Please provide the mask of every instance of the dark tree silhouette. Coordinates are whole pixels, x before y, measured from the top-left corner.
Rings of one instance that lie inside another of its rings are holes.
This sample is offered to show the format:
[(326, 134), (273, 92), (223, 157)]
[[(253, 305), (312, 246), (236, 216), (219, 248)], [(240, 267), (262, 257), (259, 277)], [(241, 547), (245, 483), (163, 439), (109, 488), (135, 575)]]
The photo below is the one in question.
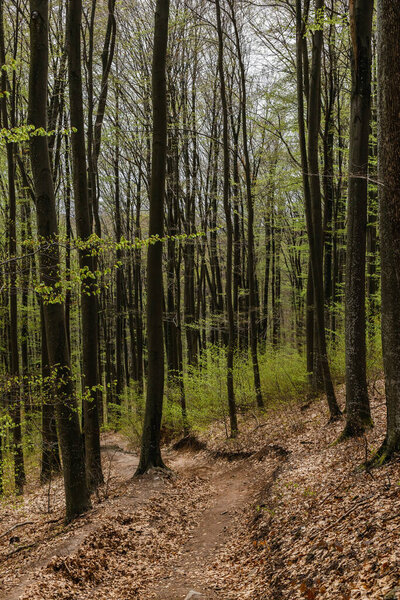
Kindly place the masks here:
[(164, 387), (164, 350), (163, 327), (163, 276), (162, 243), (158, 238), (163, 237), (164, 225), (164, 205), (166, 170), (167, 136), (166, 58), (167, 52), (169, 11), (169, 0), (157, 0), (155, 14), (152, 80), (153, 126), (149, 235), (152, 239), (148, 248), (147, 279), (147, 317), (148, 349), (147, 394), (140, 460), (136, 474), (142, 474), (154, 467), (164, 467), (160, 449), (160, 434)]
[(238, 432), (234, 387), (233, 366), (234, 366), (235, 332), (234, 316), (232, 296), (232, 263), (233, 241), (233, 231), (230, 201), (230, 155), (228, 121), (228, 111), (224, 65), (224, 34), (222, 26), (220, 0), (216, 0), (216, 9), (218, 40), (218, 70), (219, 74), (223, 124), (223, 199), (226, 222), (227, 237), (226, 278), (226, 305), (228, 324), (227, 371), (227, 383), (228, 401), (230, 420), (231, 436), (235, 437)]
[[(90, 506), (90, 499), (86, 482), (84, 455), (76, 400), (73, 385), (63, 302), (59, 301), (44, 302), (43, 309), (50, 369), (56, 374), (57, 388), (54, 392), (56, 397), (56, 418), (62, 457), (66, 505), (67, 521), (86, 511)], [(40, 262), (41, 280), (47, 290), (57, 293), (56, 285), (60, 280), (60, 261), (58, 245), (58, 232), (53, 180), (48, 145), (47, 135), (32, 135), (30, 139), (31, 163), (35, 193), (38, 235), (41, 243)], [(48, 0), (30, 0), (30, 62), (28, 123), (37, 130), (47, 131), (47, 119), (48, 60), (49, 56), (48, 39)]]
[(84, 432), (86, 472), (89, 488), (95, 487), (103, 481), (101, 462), (98, 398), (98, 339), (97, 283), (95, 276), (96, 261), (89, 240), (92, 232), (89, 205), (85, 141), (81, 61), (81, 40), (82, 0), (70, 0), (68, 5), (67, 26), (67, 42), (69, 93), (71, 117), (71, 126), (76, 130), (72, 135), (71, 141), (73, 165), (73, 181), (77, 232), (81, 243), (85, 244), (79, 251), (80, 268), (82, 273), (81, 292), (82, 340), (83, 391)]
[(362, 433), (367, 426), (371, 425), (371, 417), (367, 387), (366, 362), (366, 321), (365, 298), (366, 246), (367, 215), (369, 139), (371, 106), (371, 68), (372, 64), (371, 47), (373, 0), (351, 0), (350, 5), (350, 23), (352, 47), (352, 87), (350, 133), (349, 178), (346, 268), (345, 323), (346, 349), (346, 424), (342, 437), (348, 437)]
[(396, 452), (400, 451), (400, 313), (399, 309), (400, 287), (400, 211), (399, 207), (400, 189), (400, 138), (398, 131), (400, 108), (400, 67), (399, 63), (400, 49), (400, 4), (389, 0), (378, 0), (378, 171), (380, 210), (381, 248), (382, 318), (382, 337), (387, 409), (387, 430), (386, 439), (374, 460), (381, 462), (387, 460)]

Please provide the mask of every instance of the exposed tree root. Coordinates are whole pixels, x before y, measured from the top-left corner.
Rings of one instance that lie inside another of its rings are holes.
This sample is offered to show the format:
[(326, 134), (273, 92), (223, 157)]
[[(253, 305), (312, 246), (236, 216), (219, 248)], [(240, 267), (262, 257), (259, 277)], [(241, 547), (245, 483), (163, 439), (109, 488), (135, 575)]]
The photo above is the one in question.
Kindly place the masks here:
[(168, 474), (172, 473), (171, 469), (167, 468), (160, 456), (159, 460), (149, 461), (144, 465), (139, 464), (134, 476), (137, 477), (144, 475), (154, 470), (164, 472)]
[(331, 415), (327, 423), (327, 425), (330, 425), (336, 423), (341, 420), (342, 420), (343, 416), (341, 412)]
[(365, 469), (370, 469), (375, 467), (379, 467), (392, 460), (396, 455), (400, 455), (400, 436), (396, 436), (392, 439), (386, 438), (383, 443), (379, 449), (365, 465)]
[(196, 452), (197, 451), (205, 450), (207, 446), (205, 442), (201, 441), (193, 434), (188, 434), (179, 440), (172, 446), (173, 450), (179, 451), (180, 450), (188, 450)]
[(367, 430), (373, 427), (372, 419), (368, 418), (363, 422), (358, 420), (358, 423), (346, 423), (344, 430), (332, 445), (339, 444), (347, 440), (352, 439), (363, 436)]

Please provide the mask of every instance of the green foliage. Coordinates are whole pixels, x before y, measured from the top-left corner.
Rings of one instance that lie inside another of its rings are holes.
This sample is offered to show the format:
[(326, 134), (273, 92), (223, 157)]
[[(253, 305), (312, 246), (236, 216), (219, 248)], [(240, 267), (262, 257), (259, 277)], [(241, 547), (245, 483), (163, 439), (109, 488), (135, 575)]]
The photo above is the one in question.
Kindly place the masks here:
[[(223, 422), (228, 436), (229, 430), (229, 422), (226, 385), (226, 360), (225, 349), (214, 345), (209, 345), (203, 354), (197, 367), (192, 366), (185, 369), (183, 380), (187, 410), (187, 423), (192, 431), (206, 431), (212, 423)], [(306, 370), (305, 357), (297, 351), (287, 346), (275, 351), (269, 347), (259, 356), (262, 390), (267, 410), (276, 408), (285, 403), (303, 400), (308, 390), (308, 380)], [(134, 382), (122, 394), (121, 403), (109, 405), (109, 415), (107, 423), (103, 426), (104, 430), (119, 429), (130, 441), (133, 447), (140, 447), (141, 434), (145, 404), (145, 394), (139, 394)], [(235, 391), (238, 413), (245, 414), (257, 410), (255, 404), (253, 370), (250, 356), (237, 354), (235, 358), (234, 373)], [(184, 421), (182, 413), (180, 387), (175, 379), (173, 383), (166, 383), (163, 411), (162, 433), (163, 441), (167, 443), (184, 432)]]
[[(184, 385), (187, 407), (187, 417), (190, 428), (196, 430), (206, 430), (212, 422), (219, 421), (224, 422), (228, 433), (228, 409), (226, 387), (226, 364), (225, 349), (215, 346), (209, 346), (203, 355), (198, 367), (192, 367), (184, 373)], [(259, 357), (260, 374), (263, 395), (267, 409), (275, 407), (283, 403), (301, 400), (308, 391), (308, 383), (304, 356), (288, 346), (275, 351), (268, 347)], [(235, 358), (234, 375), (236, 401), (239, 412), (243, 414), (256, 410), (255, 404), (253, 370), (250, 356), (237, 354)], [(179, 431), (183, 431), (183, 420), (181, 411), (179, 390), (168, 390), (165, 404), (164, 423), (166, 427)]]
[(0, 142), (11, 143), (20, 143), (29, 141), (33, 137), (50, 137), (58, 133), (64, 135), (69, 135), (76, 132), (76, 128), (66, 129), (62, 129), (59, 131), (54, 130), (48, 131), (43, 128), (36, 128), (32, 125), (25, 124), (9, 129), (3, 127), (0, 131)]

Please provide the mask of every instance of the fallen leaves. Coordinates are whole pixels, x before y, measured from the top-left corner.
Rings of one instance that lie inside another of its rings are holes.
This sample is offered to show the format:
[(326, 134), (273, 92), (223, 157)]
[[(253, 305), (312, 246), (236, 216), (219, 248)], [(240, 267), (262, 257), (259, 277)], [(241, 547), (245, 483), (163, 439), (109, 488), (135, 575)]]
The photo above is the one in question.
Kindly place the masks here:
[[(180, 476), (164, 478), (159, 472), (141, 480), (129, 481), (128, 474), (132, 471), (132, 456), (127, 455), (113, 468), (108, 499), (83, 519), (66, 529), (56, 518), (63, 507), (58, 505), (58, 482), (53, 487), (54, 518), (51, 523), (41, 506), (46, 502), (36, 492), (16, 509), (4, 506), (0, 511), (1, 531), (12, 533), (15, 522), (25, 523), (17, 533), (21, 540), (15, 545), (37, 544), (31, 555), (49, 552), (55, 543), (50, 537), (64, 539), (66, 555), (48, 558), (40, 570), (33, 568), (30, 552), (24, 550), (2, 565), (2, 574), (12, 581), (11, 568), (32, 572), (21, 600), (151, 600), (160, 597), (158, 589), (168, 589), (167, 599), (184, 598), (190, 588), (208, 590), (206, 597), (225, 600), (395, 600), (400, 597), (400, 547), (398, 543), (400, 528), (400, 462), (394, 462), (369, 474), (356, 468), (365, 458), (366, 447), (378, 447), (385, 430), (384, 406), (379, 398), (373, 400), (375, 427), (366, 438), (332, 446), (344, 424), (323, 426), (327, 419), (323, 402), (312, 402), (300, 412), (296, 406), (283, 407), (267, 416), (266, 421), (254, 428), (254, 423), (241, 423), (241, 434), (237, 440), (225, 441), (223, 427), (217, 425), (199, 437), (197, 449), (170, 455)], [(206, 543), (212, 529), (218, 526), (218, 533), (211, 549)], [(188, 583), (185, 594), (173, 594), (179, 581)], [(0, 550), (0, 560), (11, 551), (6, 534), (5, 543)], [(229, 485), (236, 490), (229, 506), (224, 506)], [(225, 489), (221, 488), (221, 473), (225, 475)], [(248, 503), (250, 481), (254, 494)], [(216, 521), (207, 522), (208, 516)]]

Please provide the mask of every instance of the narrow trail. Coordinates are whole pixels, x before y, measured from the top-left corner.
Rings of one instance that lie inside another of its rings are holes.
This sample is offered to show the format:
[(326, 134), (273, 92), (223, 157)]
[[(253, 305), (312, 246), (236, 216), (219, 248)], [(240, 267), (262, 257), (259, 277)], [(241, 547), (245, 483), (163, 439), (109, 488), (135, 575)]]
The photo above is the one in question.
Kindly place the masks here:
[[(173, 483), (167, 485), (162, 475), (156, 473), (140, 479), (131, 479), (139, 460), (137, 456), (118, 447), (108, 446), (105, 450), (120, 480), (120, 494), (97, 505), (95, 509), (72, 526), (69, 532), (47, 546), (37, 548), (36, 557), (20, 556), (20, 565), (13, 566), (0, 587), (0, 596), (2, 600), (49, 598), (49, 594), (45, 589), (41, 592), (41, 580), (48, 580), (48, 573), (54, 563), (63, 565), (70, 561), (84, 561), (94, 543), (90, 540), (102, 538), (102, 529), (106, 531), (123, 516), (127, 523), (133, 520), (140, 510), (151, 513), (165, 496), (178, 497), (187, 509), (186, 517), (178, 510), (176, 531), (170, 532), (167, 537), (181, 536), (182, 542), (175, 540), (174, 552), (162, 552), (154, 566), (150, 565), (148, 575), (144, 578), (140, 593), (132, 598), (163, 600), (207, 599), (212, 600), (221, 598), (215, 585), (211, 585), (208, 576), (219, 550), (229, 542), (233, 522), (254, 499), (257, 491), (261, 487), (260, 470), (261, 466), (244, 460), (229, 463), (225, 460), (214, 460), (206, 453), (197, 454), (189, 451), (169, 453), (166, 458), (179, 481), (185, 481), (183, 491), (173, 492)], [(109, 575), (101, 576), (96, 585), (84, 590), (77, 579), (74, 583), (77, 587), (76, 595), (68, 596), (77, 600), (115, 598), (108, 595), (110, 583)], [(188, 528), (187, 523), (192, 513), (196, 514), (196, 520)], [(109, 553), (115, 552), (114, 547), (104, 549)], [(51, 598), (63, 597), (55, 593)], [(114, 580), (118, 585), (118, 572)], [(126, 596), (116, 595), (119, 600)]]
[(192, 538), (183, 546), (181, 555), (166, 566), (167, 573), (162, 584), (157, 585), (153, 591), (157, 600), (177, 600), (189, 598), (202, 598), (213, 599), (219, 597), (214, 590), (209, 587), (207, 580), (208, 571), (215, 558), (217, 551), (228, 541), (231, 534), (230, 528), (234, 518), (242, 512), (243, 508), (247, 503), (252, 501), (256, 487), (254, 473), (248, 464), (241, 463), (227, 472), (211, 472), (211, 482), (216, 491), (209, 507), (205, 511), (198, 526), (193, 533)]
[[(132, 478), (138, 459), (116, 434), (106, 434), (102, 437), (105, 483), (93, 501), (93, 509), (69, 526), (63, 525), (63, 489), (60, 477), (52, 483), (50, 512), (46, 487), (39, 487), (33, 476), (23, 499), (7, 498), (0, 506), (0, 600), (268, 600), (295, 600), (320, 597), (329, 600), (393, 599), (399, 596), (400, 557), (398, 544), (400, 505), (400, 461), (394, 461), (371, 474), (357, 468), (365, 458), (365, 439), (350, 440), (344, 445), (334, 444), (344, 425), (340, 422), (327, 426), (326, 408), (322, 398), (303, 410), (287, 407), (254, 426), (253, 421), (243, 424), (241, 439), (234, 443), (226, 441), (222, 430), (210, 433), (191, 447), (162, 451), (172, 473), (156, 470), (140, 478)], [(385, 406), (378, 395), (372, 399), (375, 428), (368, 433), (368, 448), (377, 448), (384, 437), (386, 422)]]

